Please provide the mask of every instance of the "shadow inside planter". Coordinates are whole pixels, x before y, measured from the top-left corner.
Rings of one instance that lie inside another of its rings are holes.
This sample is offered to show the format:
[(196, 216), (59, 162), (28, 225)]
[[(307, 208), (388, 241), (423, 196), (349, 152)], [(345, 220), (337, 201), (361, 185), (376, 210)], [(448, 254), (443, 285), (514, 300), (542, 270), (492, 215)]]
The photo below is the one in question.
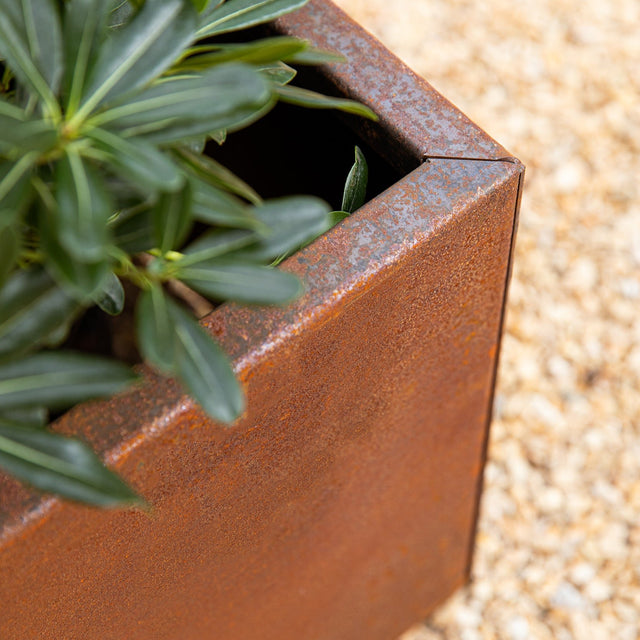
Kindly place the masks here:
[[(366, 197), (368, 201), (381, 193), (419, 165), (415, 158), (406, 158), (401, 172), (390, 164), (363, 139), (370, 134), (369, 127), (372, 123), (368, 119), (333, 109), (309, 109), (279, 102), (269, 114), (247, 128), (230, 134), (222, 146), (212, 142), (207, 145), (206, 152), (245, 180), (263, 198), (281, 197), (287, 195), (314, 195), (324, 199), (333, 209), (340, 210), (344, 183), (354, 160), (354, 146), (358, 145), (364, 153), (369, 169), (369, 179)], [(336, 97), (352, 97), (341, 95), (334, 82), (329, 79), (323, 66), (294, 65), (297, 73), (291, 85)], [(283, 34), (272, 24), (218, 36), (213, 40), (218, 43), (248, 41)]]
[[(248, 128), (231, 134), (222, 146), (212, 142), (207, 145), (207, 153), (230, 169), (254, 188), (261, 197), (268, 198), (302, 194), (314, 195), (326, 200), (333, 209), (340, 209), (345, 179), (354, 161), (354, 146), (358, 145), (362, 150), (369, 166), (369, 183), (366, 199), (371, 199), (396, 182), (402, 176), (357, 136), (335, 111), (310, 109), (279, 103), (268, 115)], [(358, 116), (344, 115), (344, 120), (356, 120)]]

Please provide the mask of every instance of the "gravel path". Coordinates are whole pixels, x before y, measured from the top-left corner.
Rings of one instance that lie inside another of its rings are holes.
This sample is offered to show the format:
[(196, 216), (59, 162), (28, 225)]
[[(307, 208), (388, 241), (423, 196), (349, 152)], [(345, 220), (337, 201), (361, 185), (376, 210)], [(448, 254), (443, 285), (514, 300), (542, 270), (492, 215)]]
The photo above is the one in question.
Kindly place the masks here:
[(490, 451), (472, 584), (451, 598), (428, 622), (407, 632), (401, 640), (483, 639), (634, 640), (640, 637), (640, 211), (640, 2), (636, 0), (490, 0), (486, 2), (427, 0), (337, 0), (339, 4), (528, 166)]

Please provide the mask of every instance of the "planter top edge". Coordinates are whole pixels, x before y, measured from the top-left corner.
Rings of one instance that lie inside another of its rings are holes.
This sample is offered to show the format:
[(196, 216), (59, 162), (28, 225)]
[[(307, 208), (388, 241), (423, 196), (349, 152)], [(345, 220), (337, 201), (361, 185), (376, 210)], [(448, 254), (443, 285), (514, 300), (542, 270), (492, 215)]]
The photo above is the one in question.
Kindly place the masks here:
[(423, 79), (414, 72), (368, 32), (329, 0), (311, 0), (307, 5), (293, 13), (278, 19), (274, 24), (277, 31), (306, 39), (314, 46), (340, 53), (346, 57), (347, 62), (323, 65), (321, 69), (328, 82), (345, 92), (348, 96), (369, 106), (380, 118), (378, 123), (351, 118), (351, 125), (366, 134), (383, 153), (392, 155), (395, 164), (405, 170), (414, 167), (428, 158), (449, 158), (477, 160), (511, 160), (513, 156)]

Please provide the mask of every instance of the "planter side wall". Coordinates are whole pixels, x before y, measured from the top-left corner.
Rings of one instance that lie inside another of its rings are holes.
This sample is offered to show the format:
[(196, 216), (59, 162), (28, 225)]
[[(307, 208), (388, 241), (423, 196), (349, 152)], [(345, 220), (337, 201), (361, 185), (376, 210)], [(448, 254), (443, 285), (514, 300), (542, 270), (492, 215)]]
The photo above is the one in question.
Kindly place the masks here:
[[(231, 431), (211, 423), (185, 398), (169, 404), (144, 435), (119, 451), (119, 467), (154, 505), (153, 513), (103, 512), (54, 503), (37, 522), (12, 538), (1, 556), (2, 638), (214, 638), (218, 640), (306, 638), (316, 640), (394, 638), (466, 579), (482, 465), (519, 173), (512, 164), (441, 160), (422, 166), (288, 263), (287, 268), (310, 277), (310, 292), (293, 308), (266, 313), (231, 307), (212, 314), (207, 323), (232, 352), (248, 390), (250, 413)], [(166, 403), (174, 389), (161, 383), (117, 404), (130, 425), (149, 415), (144, 398)], [(78, 408), (73, 419), (87, 434), (95, 433), (96, 421), (114, 419), (104, 402), (101, 417), (93, 406)]]

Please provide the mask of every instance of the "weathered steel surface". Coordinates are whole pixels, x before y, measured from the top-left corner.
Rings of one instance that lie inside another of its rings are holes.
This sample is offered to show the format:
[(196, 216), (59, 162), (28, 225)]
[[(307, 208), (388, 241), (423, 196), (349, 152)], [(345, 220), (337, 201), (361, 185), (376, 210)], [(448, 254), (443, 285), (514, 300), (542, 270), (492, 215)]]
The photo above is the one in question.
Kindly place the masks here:
[[(149, 376), (146, 384), (114, 400), (79, 406), (59, 422), (60, 430), (81, 433), (155, 505), (151, 513), (94, 510), (40, 497), (0, 477), (0, 636), (3, 640), (43, 638), (271, 640), (391, 640), (466, 580), (476, 516), (521, 173), (518, 163), (437, 158), (421, 166), (284, 265), (307, 281), (307, 294), (292, 307), (265, 311), (225, 305), (203, 321), (230, 353), (248, 394), (249, 412), (229, 430), (208, 420), (173, 382)], [(385, 122), (375, 131), (379, 140), (405, 130), (405, 125)], [(400, 63), (379, 53), (388, 69)]]

